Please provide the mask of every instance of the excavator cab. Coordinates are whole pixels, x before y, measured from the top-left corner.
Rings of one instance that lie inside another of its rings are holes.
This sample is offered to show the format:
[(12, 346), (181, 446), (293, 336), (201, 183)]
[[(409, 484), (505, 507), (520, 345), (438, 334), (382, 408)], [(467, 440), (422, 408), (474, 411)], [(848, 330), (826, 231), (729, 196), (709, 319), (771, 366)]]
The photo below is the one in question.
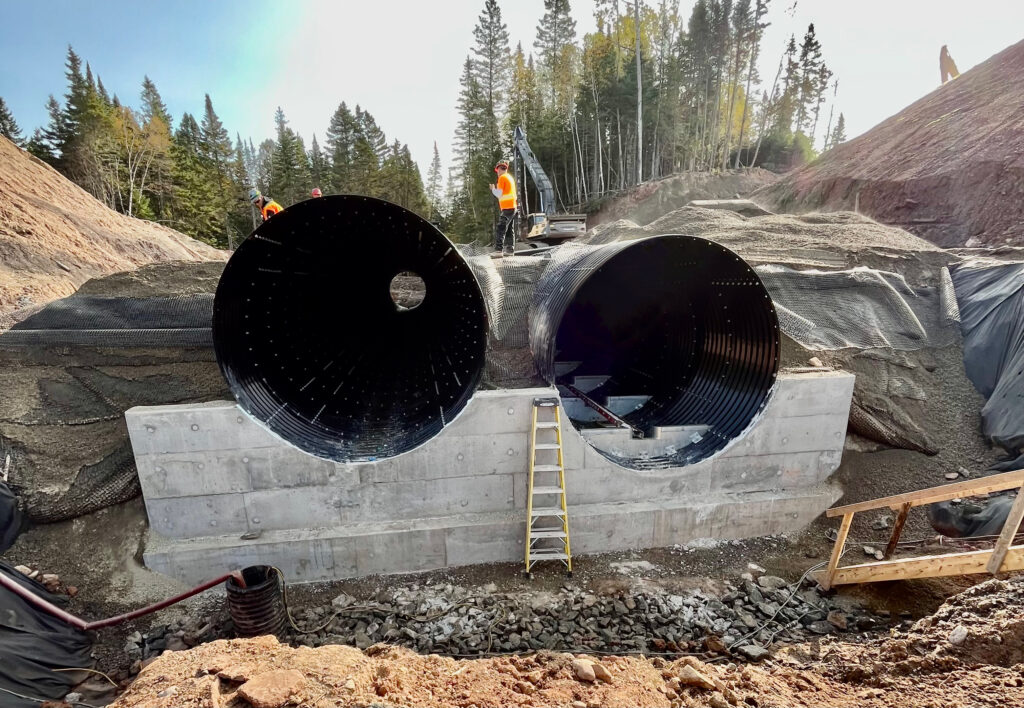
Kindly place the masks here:
[(537, 190), (539, 198), (538, 211), (530, 213), (525, 189), (521, 188), (523, 196), (521, 203), (526, 208), (529, 230), (526, 236), (526, 242), (532, 247), (538, 247), (542, 244), (555, 245), (586, 233), (586, 214), (555, 214), (555, 199), (553, 186), (526, 140), (525, 134), (521, 127), (517, 126), (514, 132), (514, 151), (518, 183), (524, 186), (527, 173)]

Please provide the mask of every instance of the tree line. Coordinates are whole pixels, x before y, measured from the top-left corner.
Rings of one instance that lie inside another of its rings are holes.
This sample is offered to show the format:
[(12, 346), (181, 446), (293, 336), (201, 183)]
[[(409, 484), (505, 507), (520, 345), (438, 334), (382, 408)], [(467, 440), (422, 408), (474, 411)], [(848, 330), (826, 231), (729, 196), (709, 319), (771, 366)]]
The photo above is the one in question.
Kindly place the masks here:
[(754, 165), (781, 170), (812, 158), (817, 135), (825, 149), (845, 140), (845, 118), (841, 113), (833, 128), (831, 111), (824, 117), (823, 106), (838, 87), (825, 61), (812, 23), (800, 42), (791, 36), (781, 56), (778, 73), (770, 85), (756, 71), (771, 0), (697, 0), (685, 21), (677, 0), (662, 0), (656, 4), (625, 0), (595, 0), (597, 30), (578, 38), (569, 0), (546, 0), (531, 52), (518, 43), (513, 51), (497, 0), (486, 0), (474, 30), (474, 44), (461, 69), (454, 165), (445, 197), (436, 204), (449, 231), (464, 240), (479, 238), (488, 231), (495, 211), (486, 185), (493, 180), (494, 161), (509, 155), (514, 126), (523, 126), (532, 148), (554, 184), (560, 209), (581, 209), (614, 192), (682, 170), (711, 170)]
[(0, 97), (0, 133), (56, 169), (111, 208), (131, 216), (157, 221), (212, 245), (226, 248), (238, 243), (257, 225), (257, 215), (247, 196), (254, 187), (286, 206), (309, 197), (312, 187), (320, 187), (324, 193), (354, 193), (383, 198), (425, 215), (430, 211), (419, 170), (407, 146), (396, 140), (389, 142), (371, 114), (358, 106), (351, 110), (343, 101), (332, 116), (322, 147), (314, 134), (309, 148), (289, 124), (281, 107), (275, 113), (276, 137), (256, 144), (237, 135), (233, 142), (207, 94), (200, 120), (186, 111), (175, 125), (153, 81), (144, 76), (138, 109), (132, 109), (106, 90), (100, 77), (69, 46), (65, 65), (68, 88), (62, 104), (52, 94), (47, 101), (48, 123), (27, 139)]
[[(791, 35), (781, 53), (774, 77), (761, 77), (757, 69), (772, 0), (696, 0), (688, 17), (680, 15), (679, 0), (593, 0), (597, 29), (578, 38), (569, 0), (546, 0), (531, 50), (511, 43), (498, 0), (485, 0), (473, 31), (472, 47), (461, 67), (452, 165), (444, 175), (436, 141), (425, 184), (407, 146), (387, 138), (369, 111), (342, 102), (331, 117), (322, 146), (314, 135), (308, 148), (278, 108), (275, 137), (257, 145), (236, 135), (232, 142), (207, 95), (201, 120), (186, 112), (175, 126), (152, 80), (144, 78), (138, 110), (122, 105), (69, 47), (66, 65), (68, 88), (63, 104), (49, 97), (49, 123), (26, 141), (0, 99), (0, 129), (113, 208), (132, 215), (159, 221), (210, 243), (225, 247), (250, 232), (255, 218), (246, 196), (253, 186), (287, 206), (308, 196), (310, 188), (382, 197), (425, 215), (458, 241), (487, 239), (496, 217), (496, 204), (488, 189), (497, 160), (511, 158), (512, 132), (520, 125), (555, 188), (559, 210), (588, 210), (622, 189), (683, 170), (703, 171), (754, 166), (783, 170), (813, 158), (816, 144), (825, 150), (845, 140), (845, 115), (834, 116), (838, 86), (811, 23), (800, 40)], [(521, 186), (524, 198), (534, 207), (535, 196)]]

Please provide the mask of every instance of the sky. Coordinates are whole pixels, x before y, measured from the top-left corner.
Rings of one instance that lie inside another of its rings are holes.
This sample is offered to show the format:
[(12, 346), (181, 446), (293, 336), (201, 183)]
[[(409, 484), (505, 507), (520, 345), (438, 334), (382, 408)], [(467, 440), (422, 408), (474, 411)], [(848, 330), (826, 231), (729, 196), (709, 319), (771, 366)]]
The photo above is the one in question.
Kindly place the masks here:
[[(135, 106), (144, 74), (155, 82), (176, 121), (185, 110), (201, 117), (205, 92), (233, 138), (236, 132), (257, 142), (274, 134), (273, 111), (281, 105), (291, 125), (309, 144), (314, 132), (322, 144), (329, 118), (342, 100), (370, 111), (390, 139), (406, 143), (425, 174), (436, 140), (446, 169), (449, 164), (462, 65), (473, 44), (472, 32), (484, 0), (347, 0), (300, 2), (254, 0), (147, 2), (110, 0), (104, 2), (0, 0), (5, 22), (0, 23), (0, 92), (26, 135), (46, 121), (45, 103), (50, 92), (60, 99), (66, 90), (63, 63), (69, 42), (123, 103)], [(938, 53), (945, 43), (962, 72), (1024, 37), (1024, 0), (899, 0), (801, 0), (772, 0), (758, 67), (769, 92), (785, 43), (791, 33), (799, 42), (809, 22), (814, 22), (825, 60), (839, 81), (834, 120), (844, 112), (848, 138), (860, 134), (935, 88), (939, 84)], [(529, 52), (543, 11), (543, 0), (498, 0), (514, 46), (519, 40)], [(594, 30), (593, 2), (572, 2), (579, 35)], [(687, 18), (693, 1), (680, 0), (680, 13)], [(821, 117), (823, 134), (829, 106)]]

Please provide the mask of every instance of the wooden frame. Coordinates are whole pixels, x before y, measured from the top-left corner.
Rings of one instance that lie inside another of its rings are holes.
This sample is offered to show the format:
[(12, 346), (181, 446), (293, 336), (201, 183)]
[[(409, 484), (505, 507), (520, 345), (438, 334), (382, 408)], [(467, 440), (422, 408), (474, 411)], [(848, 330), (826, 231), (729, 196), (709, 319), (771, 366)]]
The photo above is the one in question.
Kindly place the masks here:
[[(829, 509), (825, 514), (829, 517), (843, 517), (827, 568), (812, 575), (826, 591), (836, 585), (845, 584), (984, 573), (995, 573), (1024, 569), (1024, 545), (1011, 546), (1024, 515), (1024, 469), (1010, 472)], [(911, 508), (953, 499), (1018, 488), (1018, 494), (993, 549), (891, 560)], [(882, 561), (842, 567), (839, 564), (854, 515), (859, 512), (887, 508), (898, 512)]]

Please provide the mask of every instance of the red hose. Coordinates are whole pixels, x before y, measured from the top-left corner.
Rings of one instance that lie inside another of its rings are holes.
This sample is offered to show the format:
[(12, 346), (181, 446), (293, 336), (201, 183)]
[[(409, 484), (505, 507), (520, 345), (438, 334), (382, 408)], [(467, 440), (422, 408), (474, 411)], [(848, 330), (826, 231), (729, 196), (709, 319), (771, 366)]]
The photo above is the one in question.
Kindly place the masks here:
[(183, 593), (140, 609), (105, 619), (88, 622), (71, 614), (49, 602), (4, 574), (0, 572), (0, 585), (15, 593), (30, 603), (63, 621), (83, 631), (89, 631), (111, 626), (157, 611), (205, 591), (233, 577), (241, 587), (246, 587), (241, 571), (236, 570), (197, 586)]

